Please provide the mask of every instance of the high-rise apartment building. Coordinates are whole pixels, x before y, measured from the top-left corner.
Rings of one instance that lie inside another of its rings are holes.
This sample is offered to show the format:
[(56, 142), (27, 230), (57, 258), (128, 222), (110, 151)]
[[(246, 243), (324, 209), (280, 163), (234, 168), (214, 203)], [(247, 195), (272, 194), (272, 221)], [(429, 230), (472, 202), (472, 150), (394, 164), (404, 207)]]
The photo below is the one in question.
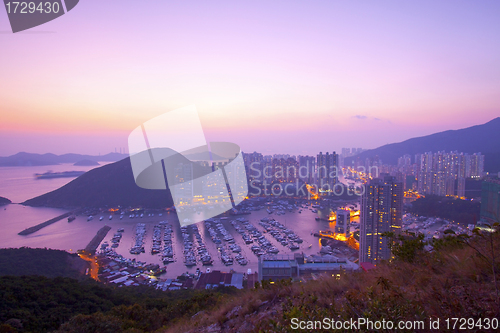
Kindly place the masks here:
[(338, 173), (340, 172), (338, 164), (338, 157), (336, 152), (323, 154), (321, 151), (317, 156), (317, 181), (319, 188), (327, 189), (332, 190), (338, 181)]
[(471, 177), (481, 177), (483, 173), (484, 169), (484, 157), (485, 156), (480, 153), (476, 153), (472, 155), (471, 156)]
[(343, 234), (347, 237), (351, 236), (350, 235), (350, 210), (337, 210), (336, 212), (336, 216), (335, 233)]
[(263, 155), (260, 153), (255, 152), (251, 153), (243, 153), (243, 157), (245, 166), (245, 170), (249, 181), (257, 180), (259, 181), (263, 181), (263, 169), (264, 165), (263, 162)]
[(312, 184), (315, 182), (315, 178), (316, 160), (313, 156), (298, 156), (298, 166), (299, 164), (298, 176), (302, 181), (308, 184)]
[(480, 214), (481, 218), (486, 220), (487, 222), (492, 223), (500, 222), (500, 180), (496, 179), (488, 179), (482, 183), (481, 198), (481, 209)]
[(264, 155), (262, 161), (262, 165), (263, 165), (262, 169), (263, 171), (263, 175), (264, 181), (266, 181), (268, 183), (272, 182), (273, 177), (274, 179), (273, 172), (273, 167), (272, 160), (273, 160), (271, 155)]
[(457, 191), (456, 195), (461, 198), (464, 197), (465, 197), (465, 177), (457, 177)]
[(393, 231), (397, 232), (401, 229), (402, 223), (403, 195), (404, 197), (403, 183), (396, 180), (395, 177), (385, 175), (383, 178), (372, 179), (367, 186), (361, 202), (360, 248), (359, 253), (359, 263), (368, 262), (375, 265), (382, 260), (386, 260), (391, 258), (391, 253), (388, 238), (381, 235), (385, 232)]

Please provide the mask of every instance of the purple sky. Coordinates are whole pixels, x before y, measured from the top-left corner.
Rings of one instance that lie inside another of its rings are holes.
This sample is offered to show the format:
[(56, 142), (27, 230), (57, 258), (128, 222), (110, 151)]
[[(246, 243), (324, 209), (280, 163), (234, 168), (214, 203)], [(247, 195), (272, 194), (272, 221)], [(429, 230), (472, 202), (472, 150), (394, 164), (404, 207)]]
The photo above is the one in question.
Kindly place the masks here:
[(462, 128), (486, 122), (500, 115), (500, 1), (189, 1), (83, 0), (72, 11), (56, 20), (22, 33), (12, 35), (5, 10), (0, 7), (0, 157), (21, 151), (58, 154), (70, 152), (96, 154), (126, 147), (128, 134), (143, 122), (172, 109), (196, 104), (208, 139), (238, 143), (243, 150), (270, 153), (312, 154), (349, 147), (370, 148), (444, 130)]

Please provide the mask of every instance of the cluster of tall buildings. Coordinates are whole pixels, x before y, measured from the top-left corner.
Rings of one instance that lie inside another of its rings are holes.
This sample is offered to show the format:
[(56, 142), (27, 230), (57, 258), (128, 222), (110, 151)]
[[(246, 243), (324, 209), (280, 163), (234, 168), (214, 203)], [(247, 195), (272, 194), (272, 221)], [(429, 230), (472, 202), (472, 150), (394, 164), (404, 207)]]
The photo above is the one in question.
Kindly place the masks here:
[(295, 183), (299, 181), (309, 184), (316, 184), (320, 188), (332, 189), (338, 182), (338, 176), (341, 171), (339, 168), (339, 156), (334, 152), (319, 153), (317, 156), (299, 155), (299, 156), (283, 154), (267, 155), (263, 155), (257, 152), (243, 154), (247, 176), (250, 182), (262, 183), (265, 181), (268, 183)]
[(418, 154), (414, 157), (417, 168), (416, 172), (417, 188), (420, 193), (442, 195), (456, 195), (460, 197), (465, 197), (465, 179), (472, 177), (481, 177), (484, 170), (484, 155), (477, 153), (471, 155), (464, 153), (454, 152), (447, 153), (443, 152)]
[[(413, 189), (425, 194), (465, 196), (465, 178), (483, 177), (484, 171), (484, 156), (480, 153), (468, 154), (455, 151), (447, 153), (442, 151), (434, 153), (429, 152), (413, 156), (405, 155), (399, 158), (397, 166), (381, 165), (380, 170), (380, 176), (367, 182), (361, 202), (360, 227), (360, 245), (359, 258), (360, 262), (367, 262), (375, 265), (382, 260), (387, 260), (391, 258), (390, 239), (381, 235), (386, 232), (398, 232), (402, 226), (403, 202), (405, 189)], [(481, 217), (491, 220), (500, 217), (500, 182), (496, 180), (491, 180), (483, 183)], [(375, 158), (376, 163), (380, 162)]]
[(277, 182), (294, 183), (298, 180), (308, 184), (314, 184), (326, 190), (331, 189), (336, 185), (344, 163), (344, 159), (348, 157), (354, 156), (364, 151), (362, 148), (342, 148), (342, 154), (337, 154), (334, 150), (333, 152), (319, 153), (315, 156), (305, 155), (297, 155), (282, 154), (266, 155), (256, 152), (243, 154), (247, 175), (250, 181), (273, 183)]
[(379, 173), (388, 173), (394, 176), (399, 180), (403, 182), (405, 189), (411, 189), (423, 194), (431, 194), (443, 196), (448, 195), (455, 195), (461, 197), (465, 197), (465, 180), (468, 178), (481, 178), (484, 174), (484, 155), (479, 153), (470, 154), (456, 151), (450, 152), (441, 151), (439, 152), (429, 152), (413, 155), (404, 155), (398, 159), (397, 165), (384, 165), (378, 164)]

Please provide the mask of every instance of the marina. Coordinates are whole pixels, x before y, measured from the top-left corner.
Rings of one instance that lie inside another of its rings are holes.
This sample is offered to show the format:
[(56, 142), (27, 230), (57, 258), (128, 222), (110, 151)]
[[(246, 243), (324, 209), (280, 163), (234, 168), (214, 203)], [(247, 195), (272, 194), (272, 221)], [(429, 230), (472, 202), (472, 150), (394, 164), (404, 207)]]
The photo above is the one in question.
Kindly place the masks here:
[[(184, 230), (188, 241), (184, 244), (183, 234), (175, 213), (170, 210), (124, 209), (120, 210), (91, 208), (74, 214), (57, 208), (33, 207), (14, 204), (7, 205), (0, 212), (0, 218), (3, 222), (5, 232), (0, 237), (1, 244), (6, 247), (20, 247), (24, 246), (59, 249), (74, 253), (79, 249), (83, 249), (102, 227), (106, 225), (112, 229), (97, 246), (97, 251), (105, 251), (112, 256), (120, 256), (127, 259), (167, 267), (166, 277), (176, 277), (184, 273), (195, 274), (197, 269), (204, 271), (208, 268), (215, 270), (256, 271), (259, 256), (272, 253), (289, 254), (296, 252), (303, 252), (307, 255), (319, 255), (322, 244), (311, 234), (318, 231), (331, 229), (332, 224), (326, 221), (315, 221), (315, 217), (328, 215), (327, 211), (312, 207), (317, 202), (311, 201), (260, 197), (245, 201), (244, 206), (217, 218), (208, 219)], [(59, 178), (37, 181), (32, 178), (34, 168), (27, 167), (24, 173), (34, 191), (52, 191), (47, 185), (59, 187), (70, 178)], [(55, 222), (24, 236), (16, 235), (21, 230), (31, 228), (37, 220), (47, 221), (51, 220)], [(20, 188), (23, 184), (17, 183), (13, 190)], [(60, 220), (54, 221), (54, 217), (66, 216)], [(267, 223), (269, 231), (260, 223)], [(318, 213), (313, 213), (311, 209), (319, 209)], [(9, 196), (16, 199), (13, 191)], [(185, 249), (189, 260), (185, 260)], [(18, 196), (17, 201), (24, 200)], [(69, 217), (72, 223), (66, 222)], [(303, 243), (296, 242), (301, 238)], [(324, 203), (319, 206), (328, 207)], [(288, 228), (293, 234), (286, 232)]]
[[(107, 255), (159, 266), (168, 271), (163, 277), (174, 278), (186, 273), (195, 274), (197, 270), (204, 271), (208, 268), (223, 271), (256, 271), (259, 257), (263, 255), (290, 255), (303, 252), (305, 256), (320, 255), (348, 256), (351, 261), (354, 252), (335, 243), (338, 237), (333, 237), (335, 223), (331, 214), (337, 207), (349, 207), (351, 211), (351, 234), (359, 230), (359, 205), (356, 201), (312, 200), (259, 197), (244, 201), (243, 207), (237, 209), (246, 214), (237, 214), (233, 211), (216, 218), (212, 218), (185, 228), (180, 227), (176, 214), (171, 210), (149, 210), (141, 208), (120, 209), (100, 209), (94, 208), (76, 212), (52, 208), (32, 207), (15, 204), (6, 205), (0, 212), (0, 220), (4, 222), (5, 231), (0, 237), (1, 244), (6, 247), (47, 247), (74, 252), (85, 247), (101, 228), (106, 225), (112, 228), (96, 248)], [(406, 215), (404, 229), (413, 230), (423, 229), (427, 237), (436, 237), (450, 226), (449, 222)], [(64, 179), (50, 179), (43, 182), (31, 180), (37, 186), (42, 186), (46, 182), (58, 182)], [(52, 223), (44, 223), (33, 230), (33, 221), (45, 220)], [(23, 236), (16, 235), (23, 228), (33, 231)], [(321, 244), (326, 238), (330, 242)]]
[[(263, 255), (290, 254), (297, 252), (313, 255), (331, 254), (331, 251), (321, 252), (322, 246), (315, 234), (319, 225), (325, 230), (331, 230), (332, 224), (324, 221), (316, 222), (310, 205), (285, 206), (272, 203), (255, 207), (251, 214), (225, 216), (207, 219), (199, 223), (181, 227), (175, 214), (156, 211), (155, 213), (147, 211), (121, 214), (123, 219), (113, 219), (111, 223), (122, 224), (132, 222), (134, 226), (131, 230), (131, 247), (125, 251), (123, 247), (112, 248), (106, 245), (105, 251), (110, 252), (139, 261), (159, 265), (167, 271), (165, 276), (172, 278), (187, 272), (196, 275), (196, 271), (204, 271), (208, 268), (213, 270), (256, 271), (259, 257)], [(270, 215), (264, 206), (273, 206), (273, 211)], [(143, 216), (140, 223), (133, 223), (133, 221)], [(110, 245), (113, 241), (106, 240)]]

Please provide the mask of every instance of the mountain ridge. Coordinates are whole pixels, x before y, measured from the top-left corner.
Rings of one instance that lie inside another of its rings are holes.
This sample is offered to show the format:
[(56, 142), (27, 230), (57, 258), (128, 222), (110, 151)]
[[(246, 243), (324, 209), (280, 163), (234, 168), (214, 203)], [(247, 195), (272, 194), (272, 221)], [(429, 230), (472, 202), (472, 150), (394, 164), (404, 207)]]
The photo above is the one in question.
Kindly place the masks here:
[(476, 125), (456, 130), (448, 130), (420, 137), (411, 138), (401, 142), (388, 144), (372, 149), (363, 152), (357, 155), (346, 158), (345, 161), (346, 165), (351, 164), (353, 160), (359, 159), (363, 161), (367, 158), (372, 158), (378, 155), (384, 164), (397, 164), (397, 159), (405, 154), (410, 154), (413, 160), (415, 154), (428, 152), (447, 151), (457, 151), (471, 154), (479, 152), (485, 155), (485, 171), (494, 172), (500, 171), (500, 116), (482, 124)]
[(34, 166), (57, 165), (63, 163), (75, 163), (82, 160), (88, 160), (96, 162), (115, 162), (128, 157), (128, 154), (112, 153), (97, 156), (69, 153), (61, 155), (57, 155), (52, 153), (41, 154), (22, 152), (5, 157), (0, 157), (0, 166)]

